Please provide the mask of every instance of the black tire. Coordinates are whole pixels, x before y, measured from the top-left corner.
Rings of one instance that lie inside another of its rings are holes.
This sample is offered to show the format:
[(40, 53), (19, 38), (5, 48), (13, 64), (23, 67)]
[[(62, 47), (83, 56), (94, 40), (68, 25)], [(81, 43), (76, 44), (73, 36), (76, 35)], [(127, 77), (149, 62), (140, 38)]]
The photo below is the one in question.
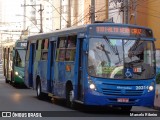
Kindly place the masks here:
[(130, 112), (132, 108), (132, 106), (123, 106), (122, 105), (121, 110), (125, 112)]
[(75, 108), (75, 103), (73, 101), (74, 94), (73, 89), (73, 87), (69, 86), (71, 87), (67, 87), (66, 90), (66, 103), (67, 107), (71, 108)]
[(44, 96), (41, 90), (41, 84), (40, 80), (38, 80), (36, 88), (37, 96), (37, 98), (41, 100), (41, 98), (42, 100)]

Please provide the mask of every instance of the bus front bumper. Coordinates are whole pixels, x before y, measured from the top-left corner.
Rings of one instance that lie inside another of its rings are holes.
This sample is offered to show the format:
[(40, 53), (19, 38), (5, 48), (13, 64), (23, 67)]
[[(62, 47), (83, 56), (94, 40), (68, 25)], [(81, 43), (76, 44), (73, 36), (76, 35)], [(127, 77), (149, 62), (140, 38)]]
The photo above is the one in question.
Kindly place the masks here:
[(109, 105), (116, 106), (143, 106), (152, 107), (154, 104), (154, 98), (155, 96), (154, 91), (150, 92), (149, 92), (141, 96), (117, 96), (109, 95), (105, 95), (101, 93), (99, 93), (95, 91), (89, 91), (85, 94), (84, 101), (85, 101), (84, 104), (87, 105), (105, 106), (111, 106)]
[(14, 83), (17, 84), (24, 85), (24, 77), (16, 76), (14, 78)]

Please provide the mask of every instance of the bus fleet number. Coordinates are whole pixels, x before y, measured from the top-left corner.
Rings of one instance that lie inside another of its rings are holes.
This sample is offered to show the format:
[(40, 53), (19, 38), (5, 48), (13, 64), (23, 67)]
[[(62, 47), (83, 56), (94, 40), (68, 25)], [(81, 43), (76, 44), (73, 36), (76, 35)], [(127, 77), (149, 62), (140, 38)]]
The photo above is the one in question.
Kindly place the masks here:
[(136, 90), (142, 90), (150, 88), (147, 86), (136, 86)]

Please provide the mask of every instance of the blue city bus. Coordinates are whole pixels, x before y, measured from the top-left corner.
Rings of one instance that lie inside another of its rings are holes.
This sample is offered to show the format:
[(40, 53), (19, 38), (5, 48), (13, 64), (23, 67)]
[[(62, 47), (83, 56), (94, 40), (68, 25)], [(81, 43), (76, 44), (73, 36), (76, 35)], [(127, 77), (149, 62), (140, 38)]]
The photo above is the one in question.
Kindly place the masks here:
[(120, 108), (127, 111), (131, 110), (132, 106), (153, 106), (155, 93), (155, 79), (156, 73), (155, 48), (154, 43), (155, 39), (151, 29), (145, 27), (134, 25), (107, 23), (95, 23), (82, 26), (68, 28), (50, 33), (44, 33), (28, 37), (28, 43), (25, 66), (25, 84), (30, 87), (37, 90), (37, 98), (42, 99), (45, 93), (54, 98), (65, 99), (68, 107), (73, 107), (74, 103), (78, 103), (86, 105), (101, 106), (111, 106)]

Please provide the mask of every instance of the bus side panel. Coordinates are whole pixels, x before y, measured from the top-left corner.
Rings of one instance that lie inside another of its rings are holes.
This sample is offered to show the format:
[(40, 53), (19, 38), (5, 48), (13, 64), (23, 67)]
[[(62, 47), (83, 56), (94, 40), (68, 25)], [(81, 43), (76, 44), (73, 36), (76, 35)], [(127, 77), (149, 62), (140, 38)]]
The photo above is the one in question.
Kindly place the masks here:
[[(65, 78), (66, 80), (70, 80), (73, 81), (74, 79), (74, 63), (72, 62), (66, 62), (66, 65), (64, 70), (65, 72)], [(71, 67), (71, 71), (70, 69)], [(67, 69), (67, 67), (68, 67), (68, 68)], [(70, 70), (67, 70), (68, 69)], [(73, 82), (72, 81), (72, 83), (73, 83)]]
[(28, 73), (29, 75), (28, 71), (29, 65), (29, 61), (26, 61), (25, 64), (25, 76), (24, 74), (25, 78), (24, 81), (26, 86), (29, 87), (29, 85), (28, 82), (29, 84), (28, 80), (29, 78)]
[(56, 62), (55, 65), (54, 69), (55, 73), (55, 77), (54, 88), (54, 94), (57, 96), (66, 97), (64, 96), (65, 92), (65, 62)]
[[(34, 64), (33, 77), (33, 88), (36, 89), (36, 80), (38, 76), (40, 76), (38, 69), (38, 62), (40, 61), (41, 57), (41, 49), (36, 49), (35, 55), (34, 58), (35, 56), (34, 60)], [(38, 47), (38, 46), (37, 45), (37, 47)], [(42, 68), (41, 67), (41, 69), (42, 69)]]
[(33, 87), (33, 68), (34, 64), (33, 66), (34, 59), (35, 49), (35, 44), (31, 44), (30, 47), (29, 55), (29, 59), (28, 64), (26, 61), (25, 75), (26, 76), (25, 79), (25, 83), (27, 87)]
[(38, 62), (38, 74), (39, 72), (41, 82), (42, 92), (46, 92), (47, 90), (47, 61), (42, 60)]
[(51, 92), (52, 94), (53, 90), (52, 91), (53, 86), (54, 74), (53, 68), (54, 62), (53, 64), (54, 60), (53, 61), (54, 57), (54, 54), (52, 53), (55, 53), (55, 49), (54, 46), (55, 48), (54, 43), (53, 41), (51, 42), (49, 42), (48, 56), (47, 69), (47, 92)]
[[(33, 73), (33, 89), (36, 89), (36, 80), (38, 75), (39, 75), (37, 71), (38, 67), (38, 61), (35, 60), (34, 62), (34, 66), (33, 70), (34, 68)], [(37, 51), (36, 54), (37, 56)]]

